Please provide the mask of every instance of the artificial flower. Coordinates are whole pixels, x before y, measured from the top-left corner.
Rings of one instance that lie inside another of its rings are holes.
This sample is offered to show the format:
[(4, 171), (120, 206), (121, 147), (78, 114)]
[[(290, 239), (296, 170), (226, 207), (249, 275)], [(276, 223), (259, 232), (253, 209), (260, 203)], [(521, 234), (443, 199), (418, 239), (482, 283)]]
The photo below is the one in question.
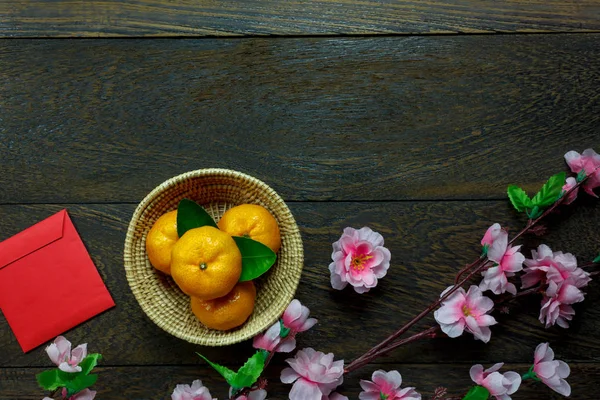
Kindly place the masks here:
[(503, 365), (503, 363), (498, 363), (488, 369), (484, 370), (483, 366), (479, 364), (472, 366), (470, 370), (470, 377), (475, 383), (487, 389), (493, 397), (499, 400), (511, 400), (510, 395), (517, 391), (522, 381), (521, 377), (518, 373), (511, 371), (502, 374), (498, 371)]
[[(434, 316), (444, 333), (453, 338), (460, 336), (466, 330), (474, 335), (475, 338), (487, 343), (490, 339), (491, 333), (489, 326), (496, 324), (498, 322), (493, 317), (487, 314), (493, 307), (494, 303), (490, 298), (483, 296), (481, 290), (473, 284), (466, 293), (462, 287), (458, 289), (442, 302), (441, 307), (434, 312)], [(440, 295), (443, 296), (454, 287), (450, 286)]]
[(489, 290), (496, 294), (501, 294), (505, 292), (516, 294), (516, 288), (514, 284), (508, 282), (508, 278), (513, 276), (523, 269), (522, 265), (525, 258), (519, 251), (521, 246), (508, 247), (508, 232), (505, 230), (495, 231), (495, 226), (499, 224), (495, 224), (487, 230), (490, 232), (493, 228), (493, 232), (489, 235), (492, 239), (487, 249), (487, 256), (490, 261), (494, 262), (494, 265), (490, 267), (482, 273), (483, 277), (480, 287), (481, 291)]
[(176, 386), (171, 396), (171, 400), (213, 400), (213, 399), (208, 389), (203, 385), (201, 380), (194, 380), (191, 386), (186, 384), (180, 384)]
[(493, 225), (488, 228), (484, 236), (481, 241), (481, 245), (485, 247), (487, 246), (487, 247), (491, 246), (501, 232), (501, 228), (500, 224), (496, 223), (493, 224)]
[(595, 197), (597, 197), (593, 191), (596, 188), (600, 186), (600, 156), (592, 149), (585, 149), (581, 155), (575, 151), (569, 151), (564, 156), (565, 159), (572, 172), (577, 173), (584, 171), (589, 177), (582, 185), (584, 190), (589, 194)]
[(332, 392), (329, 396), (323, 396), (321, 400), (349, 400), (347, 396), (344, 396), (336, 392)]
[(584, 294), (578, 288), (567, 281), (564, 281), (558, 284), (551, 280), (543, 298), (539, 318), (540, 322), (544, 323), (546, 328), (556, 324), (564, 328), (568, 328), (569, 326), (567, 321), (571, 320), (575, 313), (574, 309), (569, 305), (584, 301)]
[(523, 263), (527, 266), (524, 270), (525, 274), (521, 278), (522, 284), (522, 288), (527, 288), (532, 287), (540, 282), (544, 285), (551, 281), (558, 284), (566, 280), (578, 288), (585, 287), (591, 279), (589, 273), (578, 267), (576, 258), (571, 253), (553, 252), (547, 245), (541, 244), (537, 250), (532, 250), (532, 259), (526, 259)]
[(365, 293), (377, 285), (379, 279), (383, 278), (386, 274), (390, 264), (391, 255), (388, 249), (384, 247), (384, 240), (382, 235), (366, 227), (357, 230), (353, 228), (346, 227), (340, 239), (333, 244), (332, 262), (329, 266), (332, 288), (340, 290), (346, 287), (349, 282), (357, 293)]
[(53, 363), (57, 365), (59, 369), (65, 372), (72, 373), (80, 372), (83, 370), (79, 365), (87, 355), (87, 344), (81, 344), (71, 351), (71, 342), (62, 336), (58, 336), (46, 349), (47, 354)]
[[(568, 177), (565, 184), (562, 188), (562, 189), (565, 193), (572, 189), (577, 184), (576, 179), (572, 177)], [(575, 189), (567, 195), (567, 196), (564, 200), (564, 204), (567, 205), (571, 204), (577, 197), (578, 191), (578, 189)]]
[[(92, 391), (88, 389), (85, 389), (77, 393), (72, 396), (67, 398), (67, 390), (63, 387), (62, 393), (63, 399), (68, 400), (92, 400), (94, 399), (97, 392), (96, 391)], [(54, 400), (54, 399), (47, 397), (46, 397), (42, 400)]]
[(302, 332), (308, 330), (317, 323), (317, 319), (313, 318), (308, 318), (310, 314), (310, 310), (305, 306), (301, 304), (299, 300), (294, 299), (287, 307), (282, 317), (284, 326), (289, 329), (293, 333)]
[[(267, 395), (267, 392), (263, 389), (259, 389), (257, 390), (252, 390), (247, 394), (249, 395), (242, 395), (236, 398), (236, 400), (265, 400)], [(233, 388), (230, 387), (229, 392), (229, 396), (230, 398), (233, 394)]]
[(571, 392), (570, 386), (566, 380), (570, 373), (570, 369), (567, 363), (560, 360), (554, 360), (554, 353), (547, 343), (542, 343), (537, 346), (534, 355), (534, 362), (533, 371), (537, 377), (545, 384), (553, 390), (564, 396), (570, 396)]
[(280, 337), (281, 329), (281, 323), (278, 321), (270, 327), (265, 333), (255, 336), (253, 340), (253, 346), (254, 348), (266, 350), (270, 352), (274, 351), (279, 352), (291, 352), (296, 347), (296, 341), (294, 337), (289, 335), (285, 338)]
[(324, 395), (327, 396), (338, 386), (343, 382), (344, 364), (343, 360), (333, 361), (334, 356), (333, 353), (325, 354), (310, 348), (306, 348), (297, 352), (295, 357), (285, 360), (292, 368), (286, 368), (281, 371), (281, 381), (284, 383), (294, 383), (289, 395), (289, 400), (321, 400)]
[(382, 399), (391, 400), (421, 400), (421, 395), (414, 390), (414, 387), (409, 387), (402, 389), (400, 387), (402, 380), (400, 373), (395, 370), (387, 372), (382, 370), (378, 370), (372, 373), (372, 381), (362, 380), (360, 381), (360, 385), (363, 391), (359, 393), (359, 400), (378, 400)]

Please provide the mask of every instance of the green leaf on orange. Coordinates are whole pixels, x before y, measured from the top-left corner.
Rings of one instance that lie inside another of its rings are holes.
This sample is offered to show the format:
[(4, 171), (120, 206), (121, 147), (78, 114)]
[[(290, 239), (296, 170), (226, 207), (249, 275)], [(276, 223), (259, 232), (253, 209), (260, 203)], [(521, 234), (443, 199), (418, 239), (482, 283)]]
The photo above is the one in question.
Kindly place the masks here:
[(179, 203), (177, 211), (177, 228), (178, 236), (182, 237), (188, 230), (205, 226), (211, 226), (217, 229), (217, 225), (215, 222), (205, 209), (195, 202), (188, 199), (182, 199)]
[(277, 256), (269, 247), (257, 241), (243, 237), (233, 236), (234, 239), (242, 255), (242, 272), (239, 281), (242, 282), (252, 280), (258, 278), (270, 269), (275, 263)]

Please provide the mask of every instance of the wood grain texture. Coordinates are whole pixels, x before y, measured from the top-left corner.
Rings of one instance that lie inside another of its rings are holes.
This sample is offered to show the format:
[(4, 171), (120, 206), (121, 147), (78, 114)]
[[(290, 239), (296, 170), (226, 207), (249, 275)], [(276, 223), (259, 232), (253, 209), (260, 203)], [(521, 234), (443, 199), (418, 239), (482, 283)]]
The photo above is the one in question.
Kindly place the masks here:
[(133, 40), (0, 40), (0, 169), (0, 203), (137, 202), (162, 181), (185, 171), (206, 167), (224, 167), (244, 171), (268, 183), (287, 200), (501, 199), (509, 182), (524, 184), (529, 191), (537, 190), (548, 176), (563, 168), (563, 154), (568, 150), (597, 146), (600, 138), (600, 92), (600, 34), (352, 39)]
[[(311, 347), (336, 354), (347, 361), (357, 357), (427, 306), (449, 284), (458, 268), (477, 257), (480, 238), (491, 222), (499, 222), (514, 232), (524, 222), (513, 214), (506, 202), (493, 201), (465, 202), (335, 203), (294, 203), (290, 206), (299, 223), (305, 246), (305, 269), (297, 294), (319, 320), (317, 327), (298, 337), (299, 347)], [(74, 343), (89, 342), (90, 350), (104, 353), (104, 365), (194, 365), (200, 362), (194, 351), (199, 351), (216, 361), (234, 363), (253, 351), (249, 342), (225, 348), (204, 348), (186, 343), (160, 330), (144, 315), (129, 290), (122, 265), (122, 251), (126, 228), (134, 209), (134, 205), (70, 205), (69, 209), (75, 224), (117, 304), (115, 308), (66, 333)], [(568, 361), (598, 361), (600, 357), (600, 310), (597, 306), (600, 296), (600, 286), (592, 282), (585, 302), (576, 306), (577, 316), (571, 329), (544, 329), (537, 319), (540, 298), (521, 301), (512, 315), (497, 315), (501, 324), (493, 328), (492, 340), (489, 346), (465, 336), (459, 339), (436, 339), (398, 350), (382, 361), (387, 363), (510, 362), (529, 362), (533, 350), (539, 342), (550, 341), (558, 354)], [(367, 224), (383, 234), (392, 255), (392, 269), (375, 290), (360, 296), (351, 290), (337, 291), (330, 289), (328, 268), (332, 242), (338, 239), (344, 226), (360, 227)], [(593, 221), (600, 221), (600, 209), (595, 202), (585, 202), (572, 213), (563, 211), (563, 219), (551, 221), (552, 232), (543, 240), (554, 249), (573, 252), (583, 262), (597, 255), (600, 236)], [(61, 205), (34, 205), (30, 206), (0, 206), (0, 239), (4, 239), (60, 209)], [(48, 362), (43, 347), (26, 354), (22, 353), (3, 316), (0, 320), (0, 367), (44, 366)], [(528, 238), (527, 249), (541, 241), (537, 238)], [(430, 317), (425, 324), (434, 324)]]
[(370, 34), (530, 32), (566, 32), (600, 30), (600, 3), (596, 0), (549, 0), (520, 0), (507, 2), (462, 0), (443, 1), (391, 0), (382, 1), (366, 0), (274, 1), (244, 0), (199, 2), (190, 0), (118, 0), (102, 1), (4, 0), (0, 5), (0, 35), (8, 37), (86, 36), (207, 36), (275, 35)]
[[(213, 397), (221, 399), (226, 398), (228, 388), (216, 372), (203, 365), (190, 366), (138, 367), (109, 367), (97, 368), (99, 379), (94, 387), (98, 392), (97, 398), (104, 400), (169, 400), (175, 385), (182, 383), (191, 384), (192, 380), (199, 379), (209, 388)], [(456, 396), (464, 395), (473, 384), (469, 377), (470, 364), (445, 364), (435, 365), (413, 364), (380, 364), (370, 366), (345, 378), (344, 382), (339, 391), (351, 399), (357, 399), (360, 391), (359, 379), (370, 379), (373, 370), (380, 369), (388, 370), (396, 368), (402, 374), (403, 386), (415, 386), (425, 399), (429, 398), (437, 387), (442, 386), (449, 388), (449, 394)], [(37, 386), (34, 375), (43, 369), (25, 368), (8, 369), (0, 368), (0, 400), (24, 400), (41, 399), (46, 393)], [(573, 390), (570, 398), (578, 400), (597, 400), (597, 383), (600, 379), (600, 363), (571, 363), (571, 374), (568, 379)], [(512, 398), (516, 400), (556, 400), (564, 398), (543, 385), (527, 381)], [(269, 367), (266, 375), (269, 381), (268, 399), (286, 400), (291, 386), (280, 383), (279, 375), (283, 365)], [(505, 364), (506, 371), (512, 370), (522, 373), (528, 372), (529, 364)], [(279, 354), (280, 359), (286, 357)]]

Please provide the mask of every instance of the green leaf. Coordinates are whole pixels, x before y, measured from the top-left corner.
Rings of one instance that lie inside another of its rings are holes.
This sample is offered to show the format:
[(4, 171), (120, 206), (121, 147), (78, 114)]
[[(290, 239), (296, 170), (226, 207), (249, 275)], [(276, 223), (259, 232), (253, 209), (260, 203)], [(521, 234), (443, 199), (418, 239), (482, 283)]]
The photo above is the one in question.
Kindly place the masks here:
[(233, 383), (231, 385), (234, 389), (238, 389), (246, 387), (251, 387), (257, 380), (260, 376), (264, 368), (267, 352), (259, 351), (248, 359), (246, 363), (239, 369), (237, 373)]
[(490, 395), (489, 391), (485, 388), (481, 386), (473, 386), (462, 400), (487, 400), (490, 396)]
[(217, 228), (217, 226), (215, 222), (205, 209), (192, 200), (186, 199), (182, 199), (179, 203), (177, 211), (177, 230), (179, 237), (182, 237), (184, 233), (191, 229), (192, 229), (204, 226), (211, 226)]
[(64, 387), (64, 382), (60, 378), (58, 374), (60, 370), (56, 367), (55, 369), (47, 370), (40, 373), (36, 375), (36, 379), (39, 385), (44, 389), (51, 391), (53, 391), (60, 387)]
[(285, 327), (285, 326), (282, 319), (279, 320), (280, 326), (280, 335), (278, 335), (282, 338), (286, 338), (289, 334), (291, 330), (290, 328)]
[(80, 372), (73, 380), (66, 382), (65, 386), (67, 390), (67, 398), (85, 389), (90, 387), (95, 384), (99, 376), (96, 374), (87, 375)]
[(587, 175), (585, 171), (585, 170), (582, 169), (577, 175), (576, 178), (576, 182), (578, 183), (582, 181)]
[(526, 214), (527, 214), (530, 219), (536, 219), (540, 216), (542, 215), (542, 211), (538, 206), (534, 206), (531, 210), (527, 210)]
[(532, 365), (529, 369), (527, 373), (522, 376), (522, 380), (524, 380), (531, 379), (536, 381), (540, 381), (540, 380), (534, 370), (534, 365)]
[(509, 185), (507, 189), (507, 193), (510, 200), (515, 209), (519, 212), (522, 212), (529, 208), (534, 207), (531, 200), (524, 190), (515, 185)]
[(81, 373), (85, 374), (83, 375), (88, 375), (97, 364), (100, 359), (102, 358), (101, 354), (97, 353), (93, 353), (86, 356), (79, 365), (82, 369)]
[(237, 373), (233, 371), (228, 368), (212, 362), (205, 357), (199, 353), (195, 353), (198, 355), (203, 359), (220, 374), (222, 375), (229, 385), (233, 387), (234, 385), (234, 380), (236, 377)]
[(600, 263), (600, 254), (591, 262), (596, 263)]
[(533, 197), (532, 201), (533, 205), (538, 207), (541, 209), (545, 208), (551, 205), (558, 200), (561, 194), (562, 190), (566, 180), (566, 174), (564, 171), (550, 177), (537, 194)]
[(257, 241), (243, 237), (233, 236), (234, 239), (242, 255), (242, 272), (239, 281), (243, 282), (255, 279), (262, 275), (274, 265), (277, 256), (269, 247)]

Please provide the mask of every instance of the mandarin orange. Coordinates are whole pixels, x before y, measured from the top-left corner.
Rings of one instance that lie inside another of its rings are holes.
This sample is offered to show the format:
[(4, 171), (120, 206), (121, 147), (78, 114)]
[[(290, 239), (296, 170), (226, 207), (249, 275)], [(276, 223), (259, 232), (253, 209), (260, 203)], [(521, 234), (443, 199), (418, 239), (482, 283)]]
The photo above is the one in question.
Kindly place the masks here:
[(201, 300), (191, 296), (191, 307), (193, 312), (200, 322), (209, 328), (219, 330), (230, 330), (243, 324), (253, 312), (256, 295), (256, 290), (252, 281), (240, 282), (227, 294), (223, 297), (211, 300)]
[(185, 294), (204, 300), (210, 300), (227, 295), (233, 288), (240, 278), (242, 266), (242, 256), (233, 238), (228, 234), (210, 226), (206, 226), (188, 230), (177, 242), (172, 250), (171, 271), (172, 277)]
[(226, 211), (218, 223), (219, 229), (233, 236), (244, 236), (262, 243), (275, 252), (279, 250), (281, 246), (281, 242), (280, 231), (276, 220), (267, 209), (261, 206), (253, 204), (242, 204)]
[(171, 275), (171, 254), (173, 247), (179, 238), (177, 231), (177, 211), (175, 210), (162, 215), (154, 224), (147, 235), (146, 242), (146, 250), (150, 263), (157, 269), (167, 274)]

